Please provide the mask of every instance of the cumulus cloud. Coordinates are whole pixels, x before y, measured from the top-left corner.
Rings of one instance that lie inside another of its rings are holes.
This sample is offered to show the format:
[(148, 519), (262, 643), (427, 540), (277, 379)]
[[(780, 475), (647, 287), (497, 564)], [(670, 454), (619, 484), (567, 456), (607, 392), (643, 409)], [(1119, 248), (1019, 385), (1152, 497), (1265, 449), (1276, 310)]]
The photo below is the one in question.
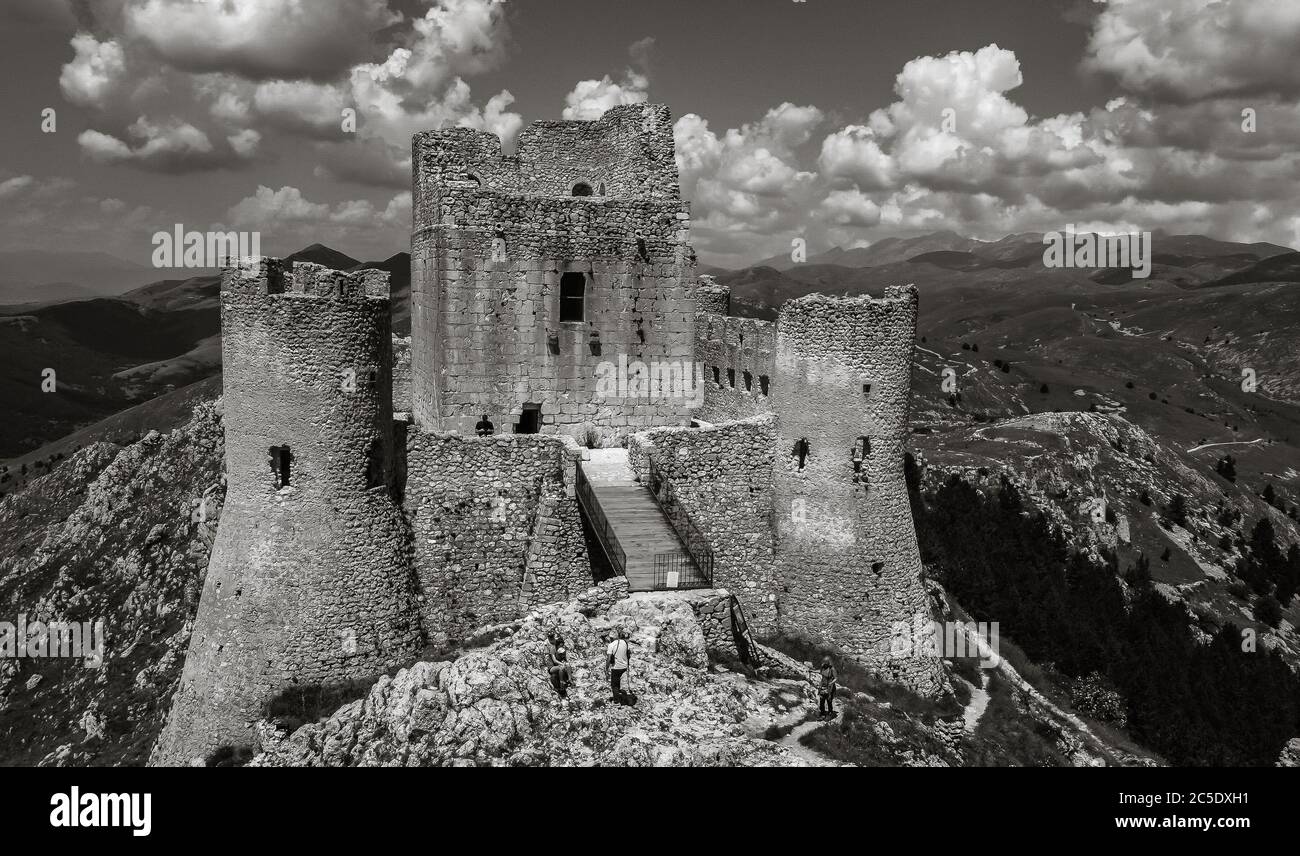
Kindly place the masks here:
[(74, 59), (63, 67), (60, 79), (60, 87), (65, 97), (71, 102), (80, 106), (95, 107), (104, 103), (108, 95), (122, 84), (126, 71), (125, 55), (121, 45), (111, 39), (101, 41), (89, 33), (79, 33), (72, 38), (71, 45), (75, 53)]
[(608, 74), (599, 80), (581, 80), (565, 98), (565, 107), (562, 113), (563, 119), (591, 121), (600, 118), (606, 111), (615, 106), (644, 103), (648, 101), (649, 78), (643, 74), (629, 69), (620, 81), (614, 81)]
[(823, 142), (819, 162), (822, 173), (831, 181), (846, 180), (861, 189), (886, 189), (894, 185), (895, 166), (891, 157), (883, 152), (874, 132), (869, 126), (851, 125), (827, 135)]
[(617, 81), (609, 74), (601, 78), (580, 81), (565, 97), (565, 106), (562, 113), (563, 119), (589, 121), (599, 119), (606, 111), (616, 106), (645, 103), (649, 100), (650, 72), (655, 46), (655, 38), (647, 37), (632, 44), (628, 50), (632, 63)]
[(389, 9), (386, 0), (149, 0), (128, 0), (123, 11), (126, 35), (144, 42), (160, 57), (176, 68), (196, 72), (231, 72), (254, 79), (281, 77), (327, 77), (343, 71), (354, 63), (367, 58), (372, 34), (400, 19)]
[[(236, 166), (311, 141), (328, 174), (387, 187), (409, 167), (409, 140), (416, 131), (459, 125), (491, 131), (510, 142), (522, 126), (522, 118), (509, 109), (514, 97), (506, 90), (479, 102), (465, 79), (499, 64), (508, 35), (504, 0), (426, 0), (422, 13), (407, 19), (392, 12), (385, 0), (116, 0), (120, 15), (105, 15), (104, 34), (78, 33), (72, 40), (73, 58), (64, 67), (60, 85), (68, 101), (92, 109), (92, 129), (81, 136), (82, 151), (98, 162), (174, 172)], [(343, 162), (353, 151), (365, 154), (364, 162), (351, 167)]]
[(182, 121), (170, 120), (159, 123), (142, 116), (127, 130), (135, 146), (117, 137), (91, 129), (77, 137), (83, 153), (93, 161), (105, 164), (132, 163), (163, 172), (187, 171), (200, 164), (213, 168), (223, 165), (232, 157), (250, 157), (256, 150), (259, 138), (255, 132), (245, 132), (225, 140), (227, 149), (218, 149), (203, 131)]
[(1260, 130), (1242, 133), (1242, 103), (1216, 99), (1173, 105), (1129, 94), (1087, 111), (1034, 118), (1013, 99), (1024, 78), (1016, 54), (993, 44), (982, 48), (906, 62), (895, 81), (896, 100), (858, 121), (827, 129), (818, 108), (780, 104), (759, 121), (719, 134), (699, 115), (682, 116), (675, 130), (683, 191), (694, 203), (694, 230), (705, 254), (721, 263), (740, 263), (788, 249), (791, 237), (804, 237), (812, 246), (858, 245), (886, 235), (950, 229), (981, 238), (1061, 228), (1067, 222), (1203, 233), (1285, 243), (1294, 239), (1287, 201), (1300, 195), (1300, 104), (1278, 98), (1259, 100)]
[(1232, 95), (1259, 94), (1293, 97), (1300, 93), (1300, 4), (1292, 0), (1110, 0), (1094, 22), (1086, 59), (1087, 68), (1112, 75), (1127, 91), (1157, 98), (1185, 101)]

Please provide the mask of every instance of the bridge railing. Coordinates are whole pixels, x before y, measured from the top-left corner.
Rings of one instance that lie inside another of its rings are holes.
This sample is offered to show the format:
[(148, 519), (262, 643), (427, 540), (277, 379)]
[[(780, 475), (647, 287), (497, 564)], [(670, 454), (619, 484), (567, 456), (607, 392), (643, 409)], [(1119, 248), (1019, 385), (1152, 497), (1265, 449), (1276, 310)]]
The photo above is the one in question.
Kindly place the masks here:
[(596, 536), (610, 563), (618, 574), (626, 575), (627, 561), (625, 552), (619, 543), (607, 518), (599, 503), (580, 463), (577, 465), (576, 492), (582, 510), (591, 524)]
[[(676, 553), (656, 554), (654, 558), (655, 588), (708, 588), (713, 586), (714, 555), (707, 539), (683, 506), (670, 482), (664, 478), (650, 456), (646, 456), (649, 473), (649, 487), (654, 498), (685, 548), (686, 554)], [(679, 583), (673, 587), (667, 584), (674, 581)]]

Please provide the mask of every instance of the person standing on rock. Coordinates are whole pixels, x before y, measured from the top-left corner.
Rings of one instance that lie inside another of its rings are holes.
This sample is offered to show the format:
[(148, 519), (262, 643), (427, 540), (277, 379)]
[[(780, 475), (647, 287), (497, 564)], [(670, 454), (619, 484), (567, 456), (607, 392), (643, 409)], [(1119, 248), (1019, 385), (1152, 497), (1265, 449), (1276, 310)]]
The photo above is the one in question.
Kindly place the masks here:
[(567, 691), (572, 682), (572, 675), (567, 664), (567, 648), (561, 635), (554, 631), (547, 635), (549, 643), (547, 656), (550, 675), (553, 686), (561, 699), (567, 698)]
[(835, 717), (834, 700), (836, 692), (837, 674), (830, 656), (824, 656), (820, 669), (819, 706), (819, 714), (824, 717)]
[(609, 677), (614, 701), (620, 703), (625, 702), (625, 696), (621, 686), (623, 678), (630, 666), (630, 650), (624, 629), (619, 628), (616, 633), (616, 637), (607, 648), (606, 672)]

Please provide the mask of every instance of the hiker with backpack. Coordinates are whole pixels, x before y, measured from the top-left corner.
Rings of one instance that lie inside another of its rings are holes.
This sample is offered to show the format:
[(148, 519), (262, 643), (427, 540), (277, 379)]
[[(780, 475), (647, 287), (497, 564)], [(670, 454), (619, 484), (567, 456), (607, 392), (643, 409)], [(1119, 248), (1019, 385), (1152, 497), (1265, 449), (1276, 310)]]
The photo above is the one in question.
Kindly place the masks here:
[(553, 687), (561, 699), (566, 699), (568, 687), (572, 684), (572, 674), (567, 663), (567, 648), (561, 635), (556, 631), (551, 631), (548, 635), (548, 647), (546, 658), (548, 669)]
[(823, 659), (820, 669), (819, 702), (819, 715), (824, 718), (826, 717), (835, 718), (834, 701), (836, 692), (837, 674), (830, 656), (826, 655)]
[(607, 648), (606, 673), (610, 680), (613, 698), (615, 702), (626, 704), (630, 703), (628, 694), (622, 690), (622, 681), (624, 676), (630, 668), (630, 647), (626, 638), (626, 633), (623, 629), (619, 628), (614, 639)]

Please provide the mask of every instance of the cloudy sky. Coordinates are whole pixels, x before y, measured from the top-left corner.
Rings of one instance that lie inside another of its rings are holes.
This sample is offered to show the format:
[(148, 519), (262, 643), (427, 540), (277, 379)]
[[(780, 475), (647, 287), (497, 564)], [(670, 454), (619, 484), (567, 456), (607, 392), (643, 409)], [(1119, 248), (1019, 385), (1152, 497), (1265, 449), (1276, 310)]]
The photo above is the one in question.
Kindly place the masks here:
[[(284, 254), (316, 240), (368, 260), (406, 249), (409, 237), (409, 139), (414, 131), (448, 124), (490, 129), (511, 142), (525, 121), (593, 117), (617, 103), (665, 102), (674, 112), (684, 193), (694, 206), (694, 239), (703, 261), (734, 267), (785, 250), (800, 236), (814, 249), (946, 229), (989, 240), (1014, 232), (1082, 227), (1190, 232), (1300, 246), (1300, 0), (450, 0), (0, 0), (0, 249), (98, 250), (146, 264), (153, 232), (173, 227), (261, 230), (264, 252)], [(347, 109), (356, 110), (356, 132), (343, 129)], [(48, 109), (54, 110), (55, 132), (41, 128)]]

